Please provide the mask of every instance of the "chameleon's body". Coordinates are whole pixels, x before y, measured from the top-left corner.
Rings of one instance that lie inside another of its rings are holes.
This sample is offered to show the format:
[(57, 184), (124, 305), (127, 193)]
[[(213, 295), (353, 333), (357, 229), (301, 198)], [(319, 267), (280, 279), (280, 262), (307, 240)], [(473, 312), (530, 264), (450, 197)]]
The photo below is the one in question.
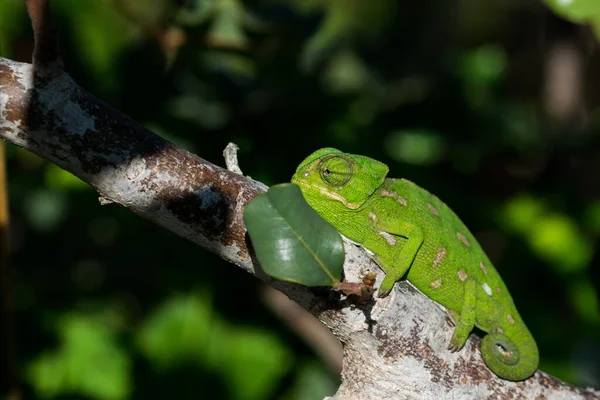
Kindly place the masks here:
[(451, 209), (433, 195), (409, 181), (402, 179), (386, 179), (388, 169), (386, 165), (368, 157), (346, 154), (334, 149), (326, 148), (317, 151), (301, 163), (292, 179), (300, 187), (307, 202), (326, 220), (336, 227), (341, 234), (358, 243), (370, 252), (386, 274), (379, 290), (379, 297), (386, 296), (398, 280), (404, 276), (423, 293), (449, 310), (457, 325), (448, 348), (453, 351), (461, 350), (474, 326), (488, 333), (482, 341), (481, 352), (486, 365), (499, 377), (510, 380), (523, 380), (532, 375), (538, 367), (538, 351), (536, 343), (519, 315), (504, 283), (475, 238)]

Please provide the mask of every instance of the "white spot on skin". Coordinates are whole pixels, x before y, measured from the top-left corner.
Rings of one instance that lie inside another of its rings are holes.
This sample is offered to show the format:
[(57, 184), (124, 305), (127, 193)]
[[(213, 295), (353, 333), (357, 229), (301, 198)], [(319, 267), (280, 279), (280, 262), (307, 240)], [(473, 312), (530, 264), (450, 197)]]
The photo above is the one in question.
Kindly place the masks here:
[(485, 291), (488, 296), (490, 296), (492, 295), (492, 291), (490, 287), (487, 283), (484, 283), (482, 286), (483, 290)]
[(370, 211), (369, 216), (373, 221), (376, 221), (376, 214), (372, 212), (371, 213)]
[(433, 215), (434, 214), (435, 216), (439, 216), (439, 212), (434, 206), (429, 203), (427, 203), (427, 206)]
[(380, 191), (381, 196), (383, 197), (387, 197), (395, 199), (397, 202), (404, 206), (407, 206), (408, 204), (407, 200), (405, 199), (397, 193), (392, 191), (389, 191), (384, 189)]
[(484, 274), (487, 275), (488, 273), (487, 269), (482, 261), (481, 263), (480, 261), (480, 265), (479, 265)]
[(506, 318), (507, 320), (510, 324), (514, 324), (514, 322), (515, 322), (513, 317), (511, 316), (513, 315), (507, 314)]
[(458, 232), (456, 234), (458, 238), (465, 246), (470, 247), (470, 244), (466, 237), (462, 234), (462, 233)]
[(303, 175), (305, 176), (303, 177), (307, 177), (311, 174), (309, 172), (305, 172)]
[(434, 267), (439, 265), (444, 259), (447, 255), (447, 250), (443, 247), (439, 247), (435, 258), (433, 262), (433, 265)]
[(442, 284), (442, 280), (441, 278), (431, 282), (430, 285), (431, 287), (435, 289), (439, 288)]
[(468, 277), (467, 273), (463, 270), (461, 269), (460, 271), (459, 269), (457, 273), (459, 280), (464, 282)]
[(497, 330), (498, 333), (504, 333), (504, 332), (502, 328), (498, 327)]
[(396, 243), (396, 239), (393, 235), (389, 233), (384, 231), (380, 231), (379, 234), (380, 235), (384, 238), (389, 245), (394, 246)]
[(361, 205), (347, 202), (345, 198), (342, 196), (332, 192), (328, 191), (327, 188), (320, 187), (317, 185), (311, 184), (306, 182), (302, 182), (302, 184), (306, 186), (315, 188), (315, 189), (319, 190), (320, 194), (324, 196), (340, 202), (341, 203), (346, 207), (351, 209), (355, 209), (359, 207)]

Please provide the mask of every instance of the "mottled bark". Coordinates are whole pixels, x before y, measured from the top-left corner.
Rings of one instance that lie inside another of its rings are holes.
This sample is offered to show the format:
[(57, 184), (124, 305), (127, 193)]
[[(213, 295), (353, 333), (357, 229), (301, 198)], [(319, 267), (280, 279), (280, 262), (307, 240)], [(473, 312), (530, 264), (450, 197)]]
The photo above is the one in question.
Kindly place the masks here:
[[(576, 388), (540, 372), (525, 382), (513, 383), (499, 379), (484, 366), (478, 350), (480, 341), (473, 334), (464, 349), (454, 354), (445, 349), (452, 334), (451, 322), (442, 309), (406, 282), (399, 283), (387, 298), (357, 307), (337, 292), (321, 288), (313, 289), (271, 280), (262, 273), (252, 256), (242, 218), (243, 209), (249, 200), (266, 189), (265, 185), (219, 167), (164, 140), (84, 91), (66, 74), (35, 81), (32, 66), (0, 58), (0, 137), (59, 165), (94, 187), (106, 201), (116, 203), (197, 244), (264, 280), (303, 306), (325, 324), (344, 343), (343, 380), (335, 399), (395, 399), (432, 398), (591, 399), (600, 397), (597, 392)], [(346, 242), (347, 257), (344, 276), (356, 282), (369, 270), (377, 270), (380, 282), (383, 274), (361, 249)]]

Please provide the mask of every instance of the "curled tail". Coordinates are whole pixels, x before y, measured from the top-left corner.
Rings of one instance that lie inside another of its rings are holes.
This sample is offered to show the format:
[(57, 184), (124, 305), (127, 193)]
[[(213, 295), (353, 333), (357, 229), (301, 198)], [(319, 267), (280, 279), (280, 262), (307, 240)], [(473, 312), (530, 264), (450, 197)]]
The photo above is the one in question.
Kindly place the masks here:
[(492, 371), (501, 378), (512, 381), (520, 381), (528, 378), (536, 371), (539, 361), (539, 354), (537, 346), (533, 338), (524, 324), (520, 330), (511, 329), (510, 337), (503, 333), (492, 333), (488, 334), (483, 338), (481, 346), (481, 353), (485, 363)]

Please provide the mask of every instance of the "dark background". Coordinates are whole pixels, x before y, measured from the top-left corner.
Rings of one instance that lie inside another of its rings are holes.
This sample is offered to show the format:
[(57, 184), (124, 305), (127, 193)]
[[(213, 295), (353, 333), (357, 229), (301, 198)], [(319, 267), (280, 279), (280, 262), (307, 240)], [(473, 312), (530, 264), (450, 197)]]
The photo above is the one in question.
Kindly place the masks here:
[[(52, 5), (59, 27), (66, 69), (82, 87), (156, 132), (210, 161), (223, 166), (222, 150), (231, 141), (240, 145), (239, 162), (244, 173), (269, 185), (290, 180), (296, 165), (317, 148), (329, 146), (379, 159), (390, 166), (392, 177), (406, 177), (433, 192), (451, 206), (476, 235), (502, 275), (539, 346), (542, 370), (577, 385), (600, 386), (600, 255), (597, 251), (600, 231), (600, 46), (593, 27), (600, 31), (600, 14), (590, 6), (555, 0), (369, 0), (190, 0), (53, 0)], [(12, 254), (21, 376), (25, 383), (25, 398), (148, 399), (160, 398), (271, 399), (315, 399), (334, 394), (339, 379), (261, 300), (258, 281), (208, 252), (116, 206), (99, 206), (96, 193), (75, 177), (21, 149), (8, 146)], [(29, 63), (33, 45), (31, 29), (21, 0), (0, 1), (0, 55)], [(562, 17), (582, 21), (590, 15), (589, 24), (575, 24)]]

